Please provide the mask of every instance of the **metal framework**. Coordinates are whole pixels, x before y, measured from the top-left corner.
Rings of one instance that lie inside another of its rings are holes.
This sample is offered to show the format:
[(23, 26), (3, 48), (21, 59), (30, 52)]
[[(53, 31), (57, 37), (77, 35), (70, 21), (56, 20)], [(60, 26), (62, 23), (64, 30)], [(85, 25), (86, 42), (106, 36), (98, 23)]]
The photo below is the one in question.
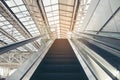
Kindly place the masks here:
[[(69, 32), (72, 32), (74, 28), (75, 27), (76, 27), (75, 21), (77, 24), (77, 21), (80, 22), (76, 19), (79, 19), (78, 15), (80, 14), (79, 10), (83, 5), (85, 9), (85, 6), (88, 5), (87, 2), (91, 2), (88, 0), (0, 0), (0, 55), (0, 69), (7, 70), (8, 68), (8, 73), (5, 70), (6, 74), (6, 75), (4, 75), (0, 74), (3, 77), (9, 76), (7, 75), (13, 71), (12, 70), (17, 68), (21, 65), (28, 60), (28, 58), (32, 56), (35, 52), (39, 51), (44, 45), (48, 39), (64, 38), (68, 38), (68, 36), (70, 36)], [(42, 35), (42, 34), (46, 34), (47, 35), (27, 44), (26, 45), (26, 41), (24, 46), (18, 45), (21, 42), (25, 40), (27, 40), (34, 37)], [(16, 44), (16, 46), (14, 47), (10, 47), (14, 45)], [(84, 13), (84, 10), (81, 12)], [(85, 3), (86, 2), (86, 4), (82, 4)], [(18, 46), (20, 47), (15, 47)], [(13, 49), (15, 50), (10, 50)]]

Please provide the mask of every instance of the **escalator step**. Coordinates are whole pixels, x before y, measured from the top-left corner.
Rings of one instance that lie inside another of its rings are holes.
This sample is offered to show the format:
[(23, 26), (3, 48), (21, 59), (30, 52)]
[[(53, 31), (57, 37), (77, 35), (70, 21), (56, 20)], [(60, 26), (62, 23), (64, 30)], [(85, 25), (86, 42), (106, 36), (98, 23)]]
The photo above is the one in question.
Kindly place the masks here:
[(88, 79), (84, 71), (77, 58), (75, 55), (74, 50), (73, 52), (72, 48), (66, 39), (58, 39), (60, 40), (55, 40), (55, 41), (52, 46), (49, 50), (47, 54), (46, 54), (44, 58), (35, 71), (30, 80), (88, 80)]
[(44, 80), (88, 80), (86, 76), (84, 76), (80, 73), (42, 73), (38, 75), (35, 77), (35, 80), (41, 80), (39, 79)]
[(75, 73), (73, 72), (79, 73), (81, 71), (81, 67), (78, 65), (51, 65), (45, 64), (47, 65), (42, 65), (38, 68), (41, 69), (40, 73), (47, 72), (54, 72), (54, 73), (58, 72), (62, 73), (60, 72), (71, 72)]

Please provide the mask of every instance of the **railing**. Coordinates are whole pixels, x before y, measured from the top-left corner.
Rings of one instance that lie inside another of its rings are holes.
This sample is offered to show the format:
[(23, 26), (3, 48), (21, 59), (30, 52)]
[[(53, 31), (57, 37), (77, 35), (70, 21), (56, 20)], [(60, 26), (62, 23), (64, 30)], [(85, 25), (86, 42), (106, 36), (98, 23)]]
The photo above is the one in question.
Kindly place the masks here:
[(89, 70), (89, 67), (85, 61), (84, 61), (81, 50), (79, 50), (79, 46), (78, 48), (71, 39), (68, 39), (69, 42), (75, 53), (81, 65), (87, 76), (89, 80), (97, 80), (96, 76), (95, 76), (91, 70), (90, 68)]
[(44, 43), (44, 47), (43, 45), (40, 50), (32, 55), (26, 62), (22, 64), (23, 65), (19, 67), (12, 75), (7, 77), (6, 80), (29, 80), (32, 75), (42, 60), (49, 49), (54, 41), (53, 40), (49, 40), (45, 45)]
[(82, 33), (76, 34), (77, 33), (73, 34), (79, 38), (79, 37), (83, 37), (81, 38), (84, 39), (93, 44), (103, 49), (104, 49), (114, 55), (118, 57), (120, 57), (120, 39), (118, 39), (110, 37), (103, 36), (91, 34), (86, 33)]
[(81, 55), (83, 59), (88, 66), (92, 72), (97, 78), (97, 79), (104, 80), (102, 79), (106, 79), (113, 80), (111, 79), (117, 80), (117, 79), (119, 76), (119, 71), (110, 64), (104, 59), (88, 47), (84, 44), (79, 41), (75, 40), (72, 40), (74, 44), (76, 47), (77, 48), (79, 49), (80, 54), (78, 55)]
[(34, 41), (40, 38), (45, 36), (45, 34), (40, 36), (39, 36), (28, 39), (27, 39), (23, 41), (18, 42), (11, 44), (1, 47), (0, 48), (0, 54), (3, 54), (11, 50), (16, 49), (16, 48), (24, 45)]
[[(105, 79), (113, 80), (114, 79), (114, 80), (119, 80), (120, 79), (120, 71), (118, 69), (114, 67), (102, 57), (100, 55), (88, 47), (87, 45), (80, 41), (79, 38), (83, 39), (83, 40), (87, 40), (89, 42), (91, 41), (92, 44), (94, 43), (95, 44), (96, 41), (96, 45), (100, 47), (101, 44), (110, 48), (109, 49), (111, 48), (111, 49), (113, 49), (112, 51), (110, 51), (112, 54), (116, 55), (118, 58), (120, 54), (119, 54), (119, 48), (116, 48), (116, 47), (119, 46), (119, 43), (118, 44), (117, 46), (115, 46), (115, 44), (114, 43), (112, 43), (112, 41), (116, 41), (116, 42), (119, 42), (119, 39), (109, 38), (109, 37), (105, 37), (105, 36), (99, 36), (100, 35), (86, 34), (86, 33), (74, 34), (74, 36), (76, 36), (76, 38), (73, 37), (72, 39), (73, 44), (76, 46), (76, 48), (78, 48), (78, 49), (80, 53), (78, 54), (81, 55), (84, 61), (88, 66), (91, 71), (97, 77), (97, 79), (103, 80), (104, 79), (105, 80)], [(107, 40), (109, 40), (108, 42)], [(103, 47), (104, 49), (105, 47)], [(106, 48), (105, 50), (107, 50)], [(116, 52), (114, 52), (115, 50)], [(116, 54), (114, 54), (114, 53), (116, 53)], [(101, 46), (102, 49), (102, 46)], [(111, 52), (114, 52), (114, 53)], [(102, 73), (102, 76), (101, 76)], [(101, 38), (103, 38), (101, 39)], [(106, 40), (106, 39), (108, 39)], [(99, 44), (98, 44), (99, 43)], [(100, 45), (99, 45), (100, 44)], [(114, 45), (114, 46), (113, 46)], [(118, 53), (117, 52), (118, 52)], [(104, 75), (104, 76), (103, 76)]]
[(98, 35), (85, 33), (78, 33), (80, 34), (76, 33), (74, 34), (76, 35), (89, 38), (96, 40), (98, 40), (106, 43), (106, 45), (111, 46), (111, 47), (116, 49), (119, 50), (120, 50), (120, 39), (115, 38), (111, 37), (109, 37)]
[[(1, 61), (0, 67), (1, 65), (0, 69), (3, 70), (3, 75), (2, 73), (1, 78), (4, 78), (9, 77), (6, 79), (10, 80), (8, 79), (15, 80), (19, 80), (13, 75), (16, 75), (18, 72), (18, 74), (17, 78), (18, 77), (22, 76), (22, 78), (24, 74), (24, 77), (26, 73), (27, 75), (28, 70), (29, 72), (30, 67), (34, 66), (34, 65), (38, 58), (39, 56), (44, 54), (44, 49), (46, 52), (45, 48), (46, 50), (46, 46), (47, 48), (49, 43), (50, 46), (50, 42), (51, 44), (53, 40), (51, 40), (47, 38), (46, 39), (47, 34), (45, 34), (38, 36), (34, 37), (21, 41), (10, 44), (0, 47), (0, 63)], [(40, 47), (38, 48), (34, 48), (36, 47), (32, 46), (32, 42), (37, 41), (35, 40), (39, 39)], [(23, 47), (27, 46), (28, 47), (27, 49)], [(16, 72), (15, 73), (11, 73), (14, 72), (14, 71), (16, 70)], [(21, 70), (20, 67), (22, 66), (23, 66)], [(20, 72), (21, 75), (19, 75)], [(41, 57), (40, 59), (42, 59)]]

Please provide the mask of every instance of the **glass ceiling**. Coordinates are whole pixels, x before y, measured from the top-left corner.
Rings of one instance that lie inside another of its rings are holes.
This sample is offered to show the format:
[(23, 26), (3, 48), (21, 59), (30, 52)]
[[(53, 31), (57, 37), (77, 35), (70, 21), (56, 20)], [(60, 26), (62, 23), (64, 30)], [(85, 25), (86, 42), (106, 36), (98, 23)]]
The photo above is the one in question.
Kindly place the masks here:
[(40, 35), (39, 31), (32, 18), (29, 13), (29, 12), (26, 7), (22, 0), (6, 0), (6, 2), (7, 4), (14, 13), (19, 19), (25, 27), (26, 29), (27, 27), (27, 30), (32, 34), (30, 35), (35, 36)]
[[(6, 3), (13, 12), (24, 26), (28, 32), (31, 34), (29, 35), (33, 35), (31, 37), (37, 36), (41, 34), (40, 33), (37, 26), (36, 25), (31, 16), (25, 5), (22, 0), (5, 0)], [(0, 46), (4, 46), (5, 42), (6, 44), (10, 44), (18, 41), (24, 40), (27, 38), (21, 34), (23, 33), (21, 33), (16, 29), (15, 25), (11, 24), (6, 18), (8, 16), (2, 16), (4, 15), (0, 14), (0, 39), (1, 43), (0, 41)], [(37, 51), (37, 49), (32, 45), (34, 44), (28, 44), (24, 46), (26, 46), (26, 47), (32, 51), (32, 50)], [(21, 47), (20, 47), (17, 49), (24, 51), (26, 50)], [(36, 42), (40, 44), (40, 41), (36, 41)], [(4, 32), (5, 34), (2, 33)], [(22, 25), (21, 27), (23, 27)]]
[[(47, 33), (48, 30), (46, 29), (50, 29), (51, 33), (52, 32), (56, 34), (52, 34), (53, 37), (56, 38), (66, 38), (70, 35), (72, 34), (70, 32), (71, 26), (75, 29), (72, 31), (80, 32), (78, 31), (85, 30), (82, 28), (83, 22), (83, 21), (87, 12), (87, 10), (91, 1), (91, 0), (38, 0), (39, 3), (41, 1), (40, 6), (38, 5), (37, 0), (4, 0), (0, 0), (1, 2), (3, 1), (7, 4), (5, 5), (2, 5), (0, 2), (0, 47), (14, 43), (20, 41), (33, 37), (38, 36), (42, 34)], [(17, 48), (18, 49), (12, 50), (15, 51), (23, 51), (30, 52), (29, 54), (35, 51), (38, 51), (42, 44), (42, 40), (40, 39), (37, 40), (33, 42)], [(78, 3), (81, 5), (77, 6), (76, 3), (77, 1), (81, 1)], [(78, 9), (78, 11), (77, 12), (76, 10), (76, 5)], [(9, 7), (7, 9), (6, 5)], [(12, 11), (11, 13), (9, 10), (9, 9)], [(74, 17), (76, 17), (75, 20), (74, 19), (73, 21)], [(76, 11), (77, 13), (73, 13)], [(48, 25), (46, 24), (47, 22), (48, 24)], [(76, 24), (71, 24), (74, 23)], [(40, 10), (41, 8), (41, 12)], [(2, 54), (1, 56), (3, 56)], [(0, 59), (2, 59), (1, 57)], [(51, 37), (51, 34), (50, 36)]]
[(56, 31), (57, 33), (58, 38), (66, 38), (67, 36), (67, 34), (69, 31), (71, 23), (72, 19), (71, 21), (73, 15), (74, 5), (75, 0), (42, 0), (43, 2), (43, 6), (44, 4), (45, 11), (49, 24), (51, 31)]
[[(2, 20), (4, 19), (4, 22), (2, 22), (0, 21), (0, 25), (1, 23), (0, 28), (0, 32), (1, 32), (2, 29), (2, 33), (4, 29), (4, 32), (8, 33), (10, 35), (14, 38), (15, 38), (16, 41), (20, 41), (25, 39), (26, 38), (22, 36), (10, 23), (1, 15), (0, 18), (0, 20)], [(7, 44), (6, 45), (9, 44), (15, 43), (14, 42), (14, 40), (9, 38), (10, 37), (6, 37), (9, 35), (5, 36), (4, 34), (0, 33), (0, 39), (0, 40), (3, 44), (3, 42)], [(21, 51), (26, 51), (24, 48), (20, 47), (17, 49)], [(34, 49), (35, 48), (31, 45), (32, 46), (29, 45), (27, 46), (29, 49), (32, 48)], [(4, 46), (4, 45), (5, 44), (1, 45), (1, 47)], [(2, 23), (4, 24), (2, 26), (1, 22)], [(31, 49), (31, 50), (32, 50), (33, 49)], [(37, 49), (35, 49), (35, 50), (36, 50)]]
[[(68, 36), (71, 25), (73, 16), (74, 16), (73, 14), (75, 7), (75, 2), (78, 0), (42, 0), (44, 10), (45, 10), (46, 17), (48, 21), (48, 22), (51, 32), (56, 32), (57, 34), (57, 38), (66, 38)], [(41, 16), (40, 16), (40, 20), (37, 16), (41, 15), (38, 13), (39, 12), (31, 14), (30, 12), (31, 12), (29, 8), (27, 7), (29, 7), (35, 11), (32, 12), (38, 11), (38, 8), (35, 7), (34, 0), (30, 0), (31, 2), (31, 4), (28, 5), (23, 2), (23, 0), (5, 0), (6, 3), (13, 12), (19, 20), (19, 21), (24, 25), (19, 27), (24, 27), (26, 30), (31, 36), (32, 37), (40, 35), (40, 28), (41, 26), (39, 24), (43, 23), (42, 24), (43, 27), (43, 25), (44, 21), (42, 20)], [(11, 24), (6, 18), (8, 16), (2, 16), (4, 15), (0, 14), (0, 39), (0, 46), (7, 44), (10, 44), (19, 41), (24, 40), (27, 38), (17, 29), (16, 29), (15, 25)], [(82, 30), (82, 26), (84, 18), (86, 14), (88, 8), (91, 1), (92, 0), (80, 0), (80, 4), (78, 8), (78, 11), (74, 27), (74, 31), (78, 31)], [(24, 45), (31, 50), (33, 50), (31, 49), (37, 50), (37, 48), (31, 42), (31, 44)], [(40, 47), (40, 44), (41, 46), (40, 39), (36, 41), (39, 45)], [(33, 14), (38, 14), (35, 17), (34, 19)], [(35, 21), (36, 19), (38, 24), (36, 24), (37, 23)], [(2, 33), (7, 33), (6, 35)], [(31, 6), (32, 3), (32, 7)], [(10, 35), (7, 35), (8, 34)]]

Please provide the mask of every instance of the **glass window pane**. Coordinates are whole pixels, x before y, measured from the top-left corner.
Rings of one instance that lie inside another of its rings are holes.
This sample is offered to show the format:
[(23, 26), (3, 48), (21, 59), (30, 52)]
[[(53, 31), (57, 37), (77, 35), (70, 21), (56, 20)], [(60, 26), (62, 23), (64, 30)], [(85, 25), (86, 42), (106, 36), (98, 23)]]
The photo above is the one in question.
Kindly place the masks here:
[(23, 1), (21, 0), (14, 0), (17, 5), (19, 5), (23, 4)]
[(51, 0), (51, 4), (57, 4), (58, 2), (58, 0)]
[(25, 6), (23, 5), (24, 6), (19, 6), (19, 9), (22, 11), (26, 11), (27, 10)]
[(14, 13), (16, 13), (20, 12), (19, 8), (18, 7), (14, 7), (12, 8), (11, 8)]
[(52, 5), (52, 10), (58, 10), (58, 5), (54, 5), (53, 7)]
[(51, 0), (42, 0), (45, 7), (46, 6), (51, 4), (51, 1), (50, 3)]
[(76, 0), (59, 0), (60, 3), (70, 5), (74, 5), (74, 1)]
[(6, 3), (9, 5), (7, 6), (13, 7), (11, 6), (15, 6), (15, 4), (13, 0), (6, 0)]
[(48, 12), (52, 11), (52, 8), (50, 7), (45, 7), (46, 12)]
[(54, 20), (58, 20), (59, 18), (59, 16), (55, 16), (54, 19)]
[(55, 19), (51, 18), (48, 18), (48, 21), (53, 21)]
[(62, 5), (60, 5), (60, 10), (63, 10), (72, 12), (73, 11), (73, 7)]

